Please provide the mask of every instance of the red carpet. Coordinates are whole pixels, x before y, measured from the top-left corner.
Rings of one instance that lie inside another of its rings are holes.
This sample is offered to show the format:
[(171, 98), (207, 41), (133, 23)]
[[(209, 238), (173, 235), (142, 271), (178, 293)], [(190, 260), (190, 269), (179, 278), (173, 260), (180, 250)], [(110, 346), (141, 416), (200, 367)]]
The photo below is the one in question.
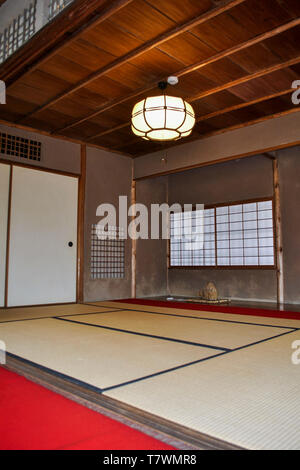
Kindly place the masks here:
[(113, 302), (123, 302), (138, 305), (142, 305), (158, 307), (181, 309), (185, 309), (201, 311), (218, 312), (228, 314), (234, 314), (254, 316), (274, 318), (290, 319), (295, 320), (300, 320), (300, 312), (281, 311), (277, 310), (252, 308), (219, 305), (203, 304), (199, 304), (179, 302), (140, 299), (120, 299)]
[(1, 367), (0, 372), (0, 450), (61, 450), (65, 449), (80, 450), (173, 450), (173, 448), (129, 427), (86, 408), (53, 392)]

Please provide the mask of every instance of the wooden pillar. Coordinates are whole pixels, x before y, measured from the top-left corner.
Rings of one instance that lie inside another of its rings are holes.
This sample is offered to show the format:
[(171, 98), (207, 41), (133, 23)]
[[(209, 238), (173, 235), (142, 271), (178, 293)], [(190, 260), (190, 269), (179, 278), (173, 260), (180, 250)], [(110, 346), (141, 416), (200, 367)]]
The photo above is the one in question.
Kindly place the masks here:
[(280, 191), (279, 172), (278, 159), (273, 157), (273, 176), (274, 198), (274, 214), (275, 222), (276, 244), (277, 271), (277, 300), (278, 304), (284, 304), (284, 283), (283, 260), (282, 230), (281, 217), (281, 210)]
[(6, 259), (5, 264), (6, 262), (5, 281), (4, 303), (4, 307), (8, 307), (8, 286), (9, 270), (9, 266), (10, 244), (10, 239), (11, 217), (11, 212), (12, 192), (13, 170), (13, 165), (10, 165), (9, 189), (8, 206), (7, 230), (6, 247)]
[[(132, 263), (131, 270), (131, 294), (132, 298), (136, 298), (136, 261), (137, 245), (137, 241), (135, 238), (135, 229), (134, 232), (134, 236), (132, 240), (131, 239), (132, 246), (132, 250), (131, 259)], [(136, 204), (136, 183), (132, 178), (131, 195), (131, 205)], [(134, 221), (136, 217), (132, 217), (132, 221)]]
[(81, 145), (81, 172), (79, 180), (78, 199), (78, 233), (77, 262), (77, 302), (82, 303), (84, 300), (84, 231), (85, 209), (85, 201), (86, 179), (86, 145)]

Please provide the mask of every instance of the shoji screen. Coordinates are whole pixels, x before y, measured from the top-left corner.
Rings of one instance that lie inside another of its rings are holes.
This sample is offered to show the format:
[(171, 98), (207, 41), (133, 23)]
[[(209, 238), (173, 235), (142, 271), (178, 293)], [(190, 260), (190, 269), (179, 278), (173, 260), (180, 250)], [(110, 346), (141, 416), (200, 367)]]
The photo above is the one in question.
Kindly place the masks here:
[(5, 287), (6, 263), (6, 254), (7, 232), (8, 206), (9, 192), (10, 169), (10, 165), (0, 164), (0, 307), (4, 307)]
[(71, 302), (76, 301), (77, 230), (77, 213), (78, 179), (71, 177), (19, 167), (13, 167), (10, 236), (9, 274), (8, 281), (8, 306), (30, 305)]

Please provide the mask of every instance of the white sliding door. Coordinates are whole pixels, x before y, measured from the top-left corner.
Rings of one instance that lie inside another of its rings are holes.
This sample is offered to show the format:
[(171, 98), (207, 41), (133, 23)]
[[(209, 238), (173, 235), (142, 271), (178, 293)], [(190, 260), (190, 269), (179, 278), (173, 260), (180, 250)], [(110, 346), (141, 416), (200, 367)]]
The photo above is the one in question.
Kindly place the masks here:
[(76, 302), (77, 231), (77, 211), (78, 179), (46, 172), (18, 167), (13, 167), (12, 186), (9, 266), (8, 287), (8, 306), (29, 305)]
[(6, 256), (7, 234), (8, 210), (9, 190), (10, 170), (10, 166), (5, 164), (0, 164), (0, 307), (4, 307), (5, 291), (6, 263)]

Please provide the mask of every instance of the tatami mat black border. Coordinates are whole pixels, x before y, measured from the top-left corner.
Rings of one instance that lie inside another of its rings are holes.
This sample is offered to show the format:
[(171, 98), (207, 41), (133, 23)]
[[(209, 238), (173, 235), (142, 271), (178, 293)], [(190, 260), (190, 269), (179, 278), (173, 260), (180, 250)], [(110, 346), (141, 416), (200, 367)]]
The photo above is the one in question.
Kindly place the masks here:
[(221, 351), (226, 352), (232, 349), (227, 348), (210, 345), (199, 343), (187, 341), (174, 338), (153, 335), (145, 333), (137, 332), (130, 330), (121, 329), (112, 327), (93, 324), (91, 323), (81, 322), (68, 319), (72, 316), (67, 317), (69, 318), (54, 317), (54, 319), (72, 323), (77, 324), (104, 329), (121, 333), (129, 334), (139, 336), (166, 341), (178, 343), (187, 345), (192, 346), (201, 347)]
[[(294, 327), (289, 326), (284, 326), (269, 324), (264, 324), (253, 322), (246, 322), (233, 320), (219, 319), (210, 318), (202, 317), (188, 315), (172, 314), (174, 313), (157, 312), (135, 309), (120, 307), (117, 311), (130, 311), (142, 313), (146, 313), (156, 315), (172, 316), (177, 317), (183, 318), (203, 320), (219, 322), (238, 324), (245, 325), (249, 325), (265, 327), (279, 328), (286, 329), (290, 329)], [(84, 304), (89, 305), (96, 306), (95, 304)], [(170, 307), (162, 307), (165, 308), (172, 308)], [(214, 312), (217, 314), (220, 312)], [(237, 315), (236, 313), (231, 315)], [(289, 321), (295, 321), (294, 319)], [(101, 312), (104, 313), (109, 313), (107, 312)], [(72, 316), (71, 314), (67, 316)], [(300, 326), (300, 320), (299, 323)]]

